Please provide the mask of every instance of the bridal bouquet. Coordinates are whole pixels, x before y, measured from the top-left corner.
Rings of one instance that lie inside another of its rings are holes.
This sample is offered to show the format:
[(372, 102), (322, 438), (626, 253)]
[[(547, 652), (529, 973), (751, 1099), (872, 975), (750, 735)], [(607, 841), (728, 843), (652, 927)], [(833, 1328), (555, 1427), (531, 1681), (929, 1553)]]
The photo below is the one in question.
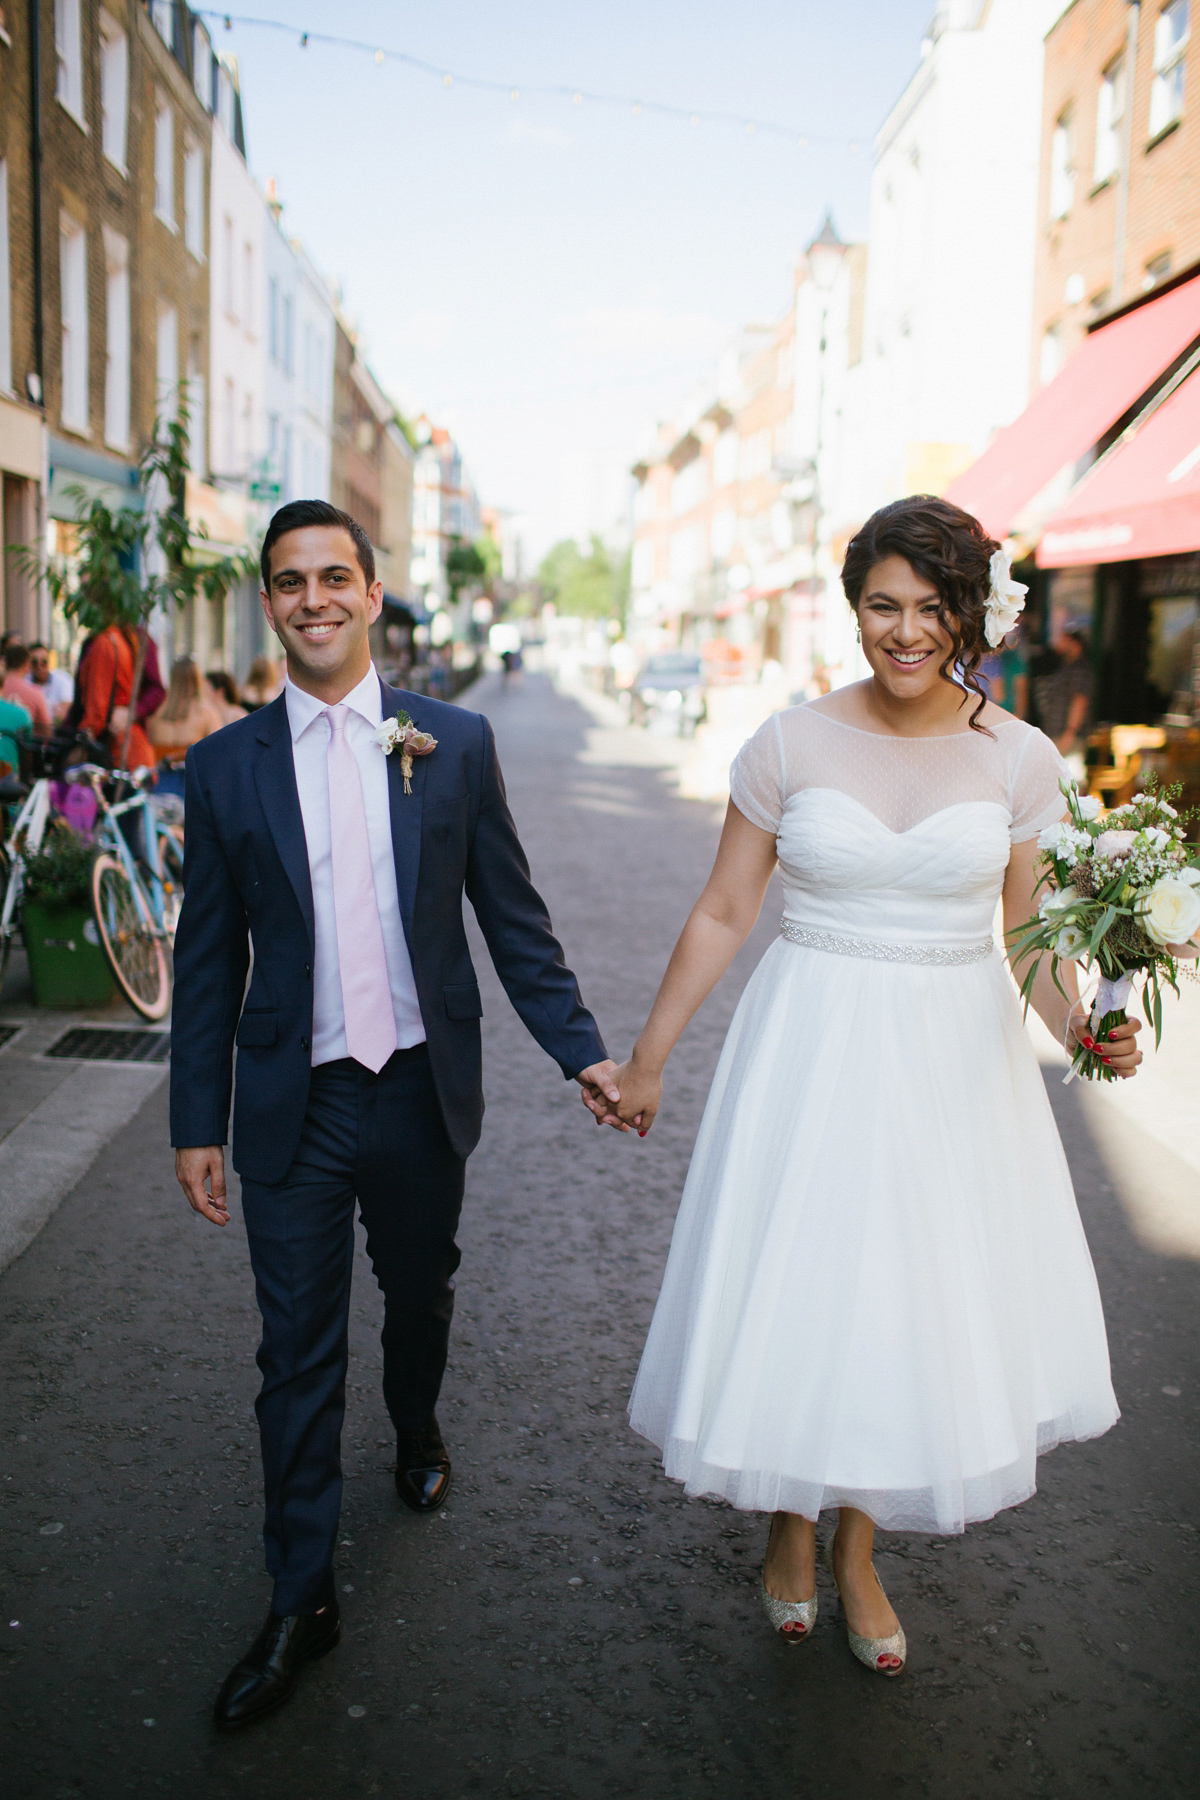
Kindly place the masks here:
[[(1187, 843), (1187, 831), (1171, 801), (1179, 797), (1180, 785), (1158, 792), (1150, 781), (1145, 791), (1100, 819), (1100, 801), (1061, 781), (1070, 817), (1043, 830), (1038, 839), (1042, 895), (1037, 916), (1020, 928), (1010, 952), (1014, 966), (1030, 955), (1034, 957), (1020, 989), (1027, 1008), (1041, 956), (1050, 953), (1055, 984), (1067, 999), (1057, 970), (1063, 960), (1099, 967), (1101, 979), (1091, 1014), (1091, 1037), (1102, 1038), (1124, 1020), (1136, 972), (1144, 971), (1143, 1008), (1159, 1043), (1162, 1024), (1161, 980), (1177, 992), (1178, 956), (1200, 947), (1200, 845)], [(1067, 1080), (1075, 1075), (1110, 1080), (1117, 1078), (1097, 1053), (1078, 1046)]]

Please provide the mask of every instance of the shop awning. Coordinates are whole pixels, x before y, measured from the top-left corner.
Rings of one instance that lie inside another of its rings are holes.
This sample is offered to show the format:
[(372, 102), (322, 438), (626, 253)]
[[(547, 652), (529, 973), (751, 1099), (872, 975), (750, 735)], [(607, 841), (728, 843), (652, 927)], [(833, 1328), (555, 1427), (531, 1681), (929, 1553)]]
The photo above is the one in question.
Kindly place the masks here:
[(1039, 567), (1055, 567), (1120, 561), (1184, 553), (1200, 549), (1200, 375), (1194, 374), (1138, 428), (1137, 433), (1083, 479), (1072, 495), (1047, 521), (1036, 552)]
[(1001, 432), (985, 453), (946, 490), (946, 497), (977, 516), (989, 532), (1000, 539), (1009, 535), (1020, 512), (1065, 467), (1078, 461), (1200, 334), (1200, 276), (1139, 307), (1090, 335), (1052, 381), (1040, 390), (1017, 420)]

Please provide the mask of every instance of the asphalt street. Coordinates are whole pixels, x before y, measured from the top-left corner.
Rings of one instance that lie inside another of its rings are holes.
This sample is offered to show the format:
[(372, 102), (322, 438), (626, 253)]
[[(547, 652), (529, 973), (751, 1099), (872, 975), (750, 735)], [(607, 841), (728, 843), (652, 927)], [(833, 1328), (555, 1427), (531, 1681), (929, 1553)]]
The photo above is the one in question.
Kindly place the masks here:
[[(379, 1299), (361, 1250), (353, 1312), (344, 1517), (338, 1565), (345, 1635), (284, 1711), (236, 1738), (216, 1738), (208, 1714), (224, 1672), (257, 1630), (270, 1592), (261, 1568), (259, 1464), (253, 1414), (257, 1320), (239, 1210), (223, 1233), (189, 1214), (172, 1180), (163, 1086), (108, 1145), (31, 1246), (0, 1278), (4, 1529), (0, 1637), (0, 1764), (10, 1800), (107, 1800), (107, 1796), (415, 1796), (726, 1797), (771, 1793), (853, 1800), (903, 1793), (970, 1800), (1194, 1795), (1197, 1739), (1197, 1396), (1200, 1392), (1200, 1268), (1192, 1256), (1148, 1248), (1132, 1222), (1157, 1205), (1197, 1206), (1200, 1174), (1097, 1095), (1049, 1078), (1105, 1300), (1122, 1421), (1107, 1437), (1045, 1458), (1035, 1499), (955, 1539), (882, 1539), (878, 1567), (908, 1634), (911, 1661), (902, 1681), (887, 1684), (854, 1663), (825, 1577), (814, 1641), (791, 1651), (770, 1633), (755, 1596), (766, 1528), (760, 1518), (680, 1496), (623, 1417), (703, 1099), (741, 985), (778, 926), (774, 891), (753, 940), (679, 1047), (661, 1120), (646, 1142), (599, 1130), (510, 1010), (479, 942), (489, 1112), (468, 1179), (458, 1310), (441, 1418), (456, 1465), (456, 1489), (444, 1513), (422, 1520), (400, 1509), (392, 1485), (393, 1445), (379, 1389)], [(616, 1055), (641, 1021), (675, 934), (710, 865), (720, 820), (713, 807), (683, 800), (644, 734), (599, 727), (585, 708), (534, 675), (516, 692), (488, 682), (469, 699), (494, 719), (516, 819), (570, 959)], [(796, 1356), (804, 1356), (802, 1297), (798, 1296)]]

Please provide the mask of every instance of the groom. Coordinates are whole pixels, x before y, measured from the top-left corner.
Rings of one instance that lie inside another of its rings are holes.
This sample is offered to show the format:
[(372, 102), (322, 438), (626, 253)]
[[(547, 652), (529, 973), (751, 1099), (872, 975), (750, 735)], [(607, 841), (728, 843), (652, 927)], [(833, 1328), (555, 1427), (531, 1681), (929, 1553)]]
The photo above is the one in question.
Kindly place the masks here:
[[(481, 715), (386, 686), (371, 667), (367, 631), (383, 606), (369, 539), (356, 521), (323, 501), (295, 501), (274, 514), (261, 548), (262, 608), (286, 651), (288, 685), (275, 702), (192, 747), (187, 760), (185, 896), (175, 944), (170, 1123), (178, 1178), (193, 1208), (219, 1226), (229, 1221), (223, 1157), (237, 1044), (233, 1147), (263, 1328), (257, 1408), (264, 1470), (266, 1565), (276, 1584), (265, 1627), (220, 1690), (217, 1725), (240, 1726), (289, 1698), (301, 1664), (332, 1649), (341, 1632), (332, 1569), (342, 1489), (340, 1457), (356, 1200), (384, 1301), (383, 1394), (397, 1433), (396, 1489), (408, 1507), (430, 1513), (447, 1498), (452, 1470), (434, 1413), (447, 1356), (465, 1164), (482, 1128), (480, 997), (461, 916), (466, 892), (513, 1006), (567, 1077), (612, 1093), (611, 1065), (533, 885), (506, 801), (490, 725)], [(388, 750), (380, 724), (409, 714), (419, 735)]]

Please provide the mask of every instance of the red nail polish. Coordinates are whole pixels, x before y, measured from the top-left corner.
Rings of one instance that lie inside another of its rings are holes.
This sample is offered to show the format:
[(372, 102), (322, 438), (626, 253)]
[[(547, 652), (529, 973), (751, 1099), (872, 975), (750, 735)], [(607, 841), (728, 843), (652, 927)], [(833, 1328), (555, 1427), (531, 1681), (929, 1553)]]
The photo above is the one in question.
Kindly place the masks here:
[(644, 1138), (647, 1134), (646, 1130), (639, 1129), (639, 1137)]

